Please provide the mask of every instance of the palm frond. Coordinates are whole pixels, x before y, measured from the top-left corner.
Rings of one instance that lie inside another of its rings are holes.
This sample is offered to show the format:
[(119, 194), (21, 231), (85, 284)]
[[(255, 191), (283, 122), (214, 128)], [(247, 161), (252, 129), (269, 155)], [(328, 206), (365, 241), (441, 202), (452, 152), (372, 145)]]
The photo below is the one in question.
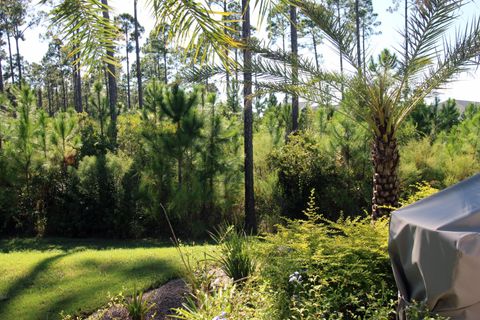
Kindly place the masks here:
[(413, 94), (402, 113), (398, 115), (396, 126), (398, 127), (405, 118), (413, 109), (418, 102), (434, 90), (442, 87), (453, 80), (455, 75), (467, 70), (469, 66), (478, 65), (478, 56), (480, 52), (480, 19), (478, 17), (465, 26), (463, 33), (457, 32), (456, 39), (452, 45), (444, 41), (443, 48), (443, 54), (437, 60), (436, 64), (432, 66), (413, 90)]
[[(55, 6), (50, 13), (52, 24), (61, 26), (61, 35), (69, 50), (68, 58), (81, 57), (83, 63), (77, 59), (73, 62), (76, 64), (88, 65), (93, 69), (100, 63), (104, 63), (118, 65), (117, 61), (107, 54), (107, 50), (111, 50), (115, 43), (118, 33), (118, 28), (110, 21), (102, 16), (102, 11), (111, 9), (98, 0), (66, 0)], [(42, 0), (41, 3), (46, 3), (46, 0)]]
[(358, 65), (356, 53), (356, 43), (354, 31), (344, 22), (339, 19), (327, 8), (322, 4), (309, 0), (292, 0), (291, 2), (299, 8), (302, 13), (306, 16), (325, 34), (327, 39), (331, 42), (338, 51), (342, 53), (346, 61), (356, 69), (362, 68)]
[[(417, 6), (408, 20), (407, 25), (407, 33), (402, 36), (407, 39), (408, 49), (401, 66), (400, 71), (407, 78), (411, 79), (420, 75), (431, 66), (438, 54), (438, 44), (445, 35), (445, 31), (453, 24), (458, 15), (458, 9), (466, 3), (462, 0), (430, 0), (426, 1), (421, 1)], [(401, 46), (405, 52), (405, 43)], [(402, 83), (402, 88), (405, 84), (406, 83)], [(399, 90), (400, 95), (402, 90)]]
[[(194, 56), (194, 60), (203, 62), (214, 53), (218, 55), (224, 62), (232, 60), (225, 51), (225, 47), (242, 47), (242, 43), (227, 34), (229, 20), (223, 20), (216, 17), (219, 13), (215, 12), (200, 2), (188, 0), (148, 0), (148, 4), (150, 5), (155, 16), (157, 25), (169, 25), (169, 30), (168, 34), (170, 39), (180, 44), (185, 43), (185, 52), (195, 52)], [(235, 13), (220, 13), (226, 17)]]

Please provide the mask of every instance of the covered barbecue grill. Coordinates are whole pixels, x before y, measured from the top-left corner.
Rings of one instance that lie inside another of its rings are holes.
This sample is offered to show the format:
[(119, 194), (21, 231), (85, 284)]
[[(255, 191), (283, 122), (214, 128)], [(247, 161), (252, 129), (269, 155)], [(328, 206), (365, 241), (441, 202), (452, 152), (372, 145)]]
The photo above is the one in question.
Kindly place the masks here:
[(453, 320), (480, 320), (480, 173), (470, 178), (427, 198), (393, 212), (391, 218), (389, 240), (389, 252), (396, 283), (404, 305), (412, 301), (424, 302), (432, 312), (449, 317)]

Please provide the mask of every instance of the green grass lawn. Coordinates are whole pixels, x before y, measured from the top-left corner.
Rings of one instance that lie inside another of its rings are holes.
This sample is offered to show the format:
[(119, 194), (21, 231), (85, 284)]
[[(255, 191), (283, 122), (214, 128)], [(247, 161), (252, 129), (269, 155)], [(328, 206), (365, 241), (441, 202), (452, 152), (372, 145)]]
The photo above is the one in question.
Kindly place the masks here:
[[(135, 284), (138, 288), (144, 289), (161, 284), (180, 275), (182, 266), (176, 249), (169, 244), (149, 241), (131, 241), (48, 239), (44, 240), (26, 239), (16, 240), (0, 240), (0, 320), (43, 320), (60, 319), (59, 314), (62, 310), (68, 313), (79, 313), (90, 312), (108, 302), (108, 293), (116, 294), (120, 292), (130, 296)], [(209, 246), (196, 246), (188, 250), (193, 255), (202, 256)]]

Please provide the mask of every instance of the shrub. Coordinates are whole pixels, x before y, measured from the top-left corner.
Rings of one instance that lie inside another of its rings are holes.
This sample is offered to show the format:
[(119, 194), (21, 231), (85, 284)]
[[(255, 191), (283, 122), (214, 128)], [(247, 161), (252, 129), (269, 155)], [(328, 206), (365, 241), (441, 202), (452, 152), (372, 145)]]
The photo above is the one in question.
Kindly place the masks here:
[(344, 157), (340, 155), (338, 161), (322, 145), (320, 139), (308, 133), (300, 133), (289, 137), (289, 141), (285, 146), (273, 152), (270, 159), (272, 168), (278, 169), (278, 177), (282, 199), (283, 215), (292, 218), (302, 217), (301, 213), (304, 208), (304, 204), (308, 201), (310, 190), (315, 189), (315, 197), (318, 205), (325, 213), (326, 217), (334, 220), (339, 217), (338, 213), (354, 214), (362, 207), (366, 207), (369, 190), (363, 180), (355, 177), (356, 173), (350, 170), (350, 166), (345, 163)]
[[(340, 219), (336, 223), (315, 214), (316, 209), (312, 198), (308, 208), (304, 213), (310, 219), (303, 221), (299, 220), (291, 221), (285, 226), (280, 226), (277, 234), (265, 236), (266, 243), (259, 253), (263, 262), (261, 269), (266, 282), (270, 284), (271, 290), (278, 293), (276, 303), (282, 319), (355, 319), (372, 318), (387, 319), (392, 315), (396, 296), (396, 288), (392, 274), (387, 250), (388, 228), (388, 220), (380, 220), (372, 223), (369, 217)], [(291, 281), (296, 271), (301, 277), (301, 281)]]

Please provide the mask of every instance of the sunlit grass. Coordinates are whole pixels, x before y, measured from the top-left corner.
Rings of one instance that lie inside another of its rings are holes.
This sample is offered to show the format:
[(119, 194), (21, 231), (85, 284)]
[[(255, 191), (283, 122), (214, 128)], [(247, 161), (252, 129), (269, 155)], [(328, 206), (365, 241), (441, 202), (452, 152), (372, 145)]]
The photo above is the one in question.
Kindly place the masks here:
[[(137, 288), (145, 289), (165, 282), (180, 275), (182, 267), (177, 251), (169, 243), (147, 242), (128, 242), (97, 240), (81, 241), (56, 239), (36, 241), (28, 240), (0, 241), (0, 319), (42, 320), (59, 318), (59, 313), (63, 310), (68, 313), (88, 313), (106, 303), (108, 299), (108, 293), (116, 294), (122, 291), (128, 294), (133, 291), (134, 283)], [(197, 246), (192, 248), (191, 254), (201, 256), (208, 247)]]

